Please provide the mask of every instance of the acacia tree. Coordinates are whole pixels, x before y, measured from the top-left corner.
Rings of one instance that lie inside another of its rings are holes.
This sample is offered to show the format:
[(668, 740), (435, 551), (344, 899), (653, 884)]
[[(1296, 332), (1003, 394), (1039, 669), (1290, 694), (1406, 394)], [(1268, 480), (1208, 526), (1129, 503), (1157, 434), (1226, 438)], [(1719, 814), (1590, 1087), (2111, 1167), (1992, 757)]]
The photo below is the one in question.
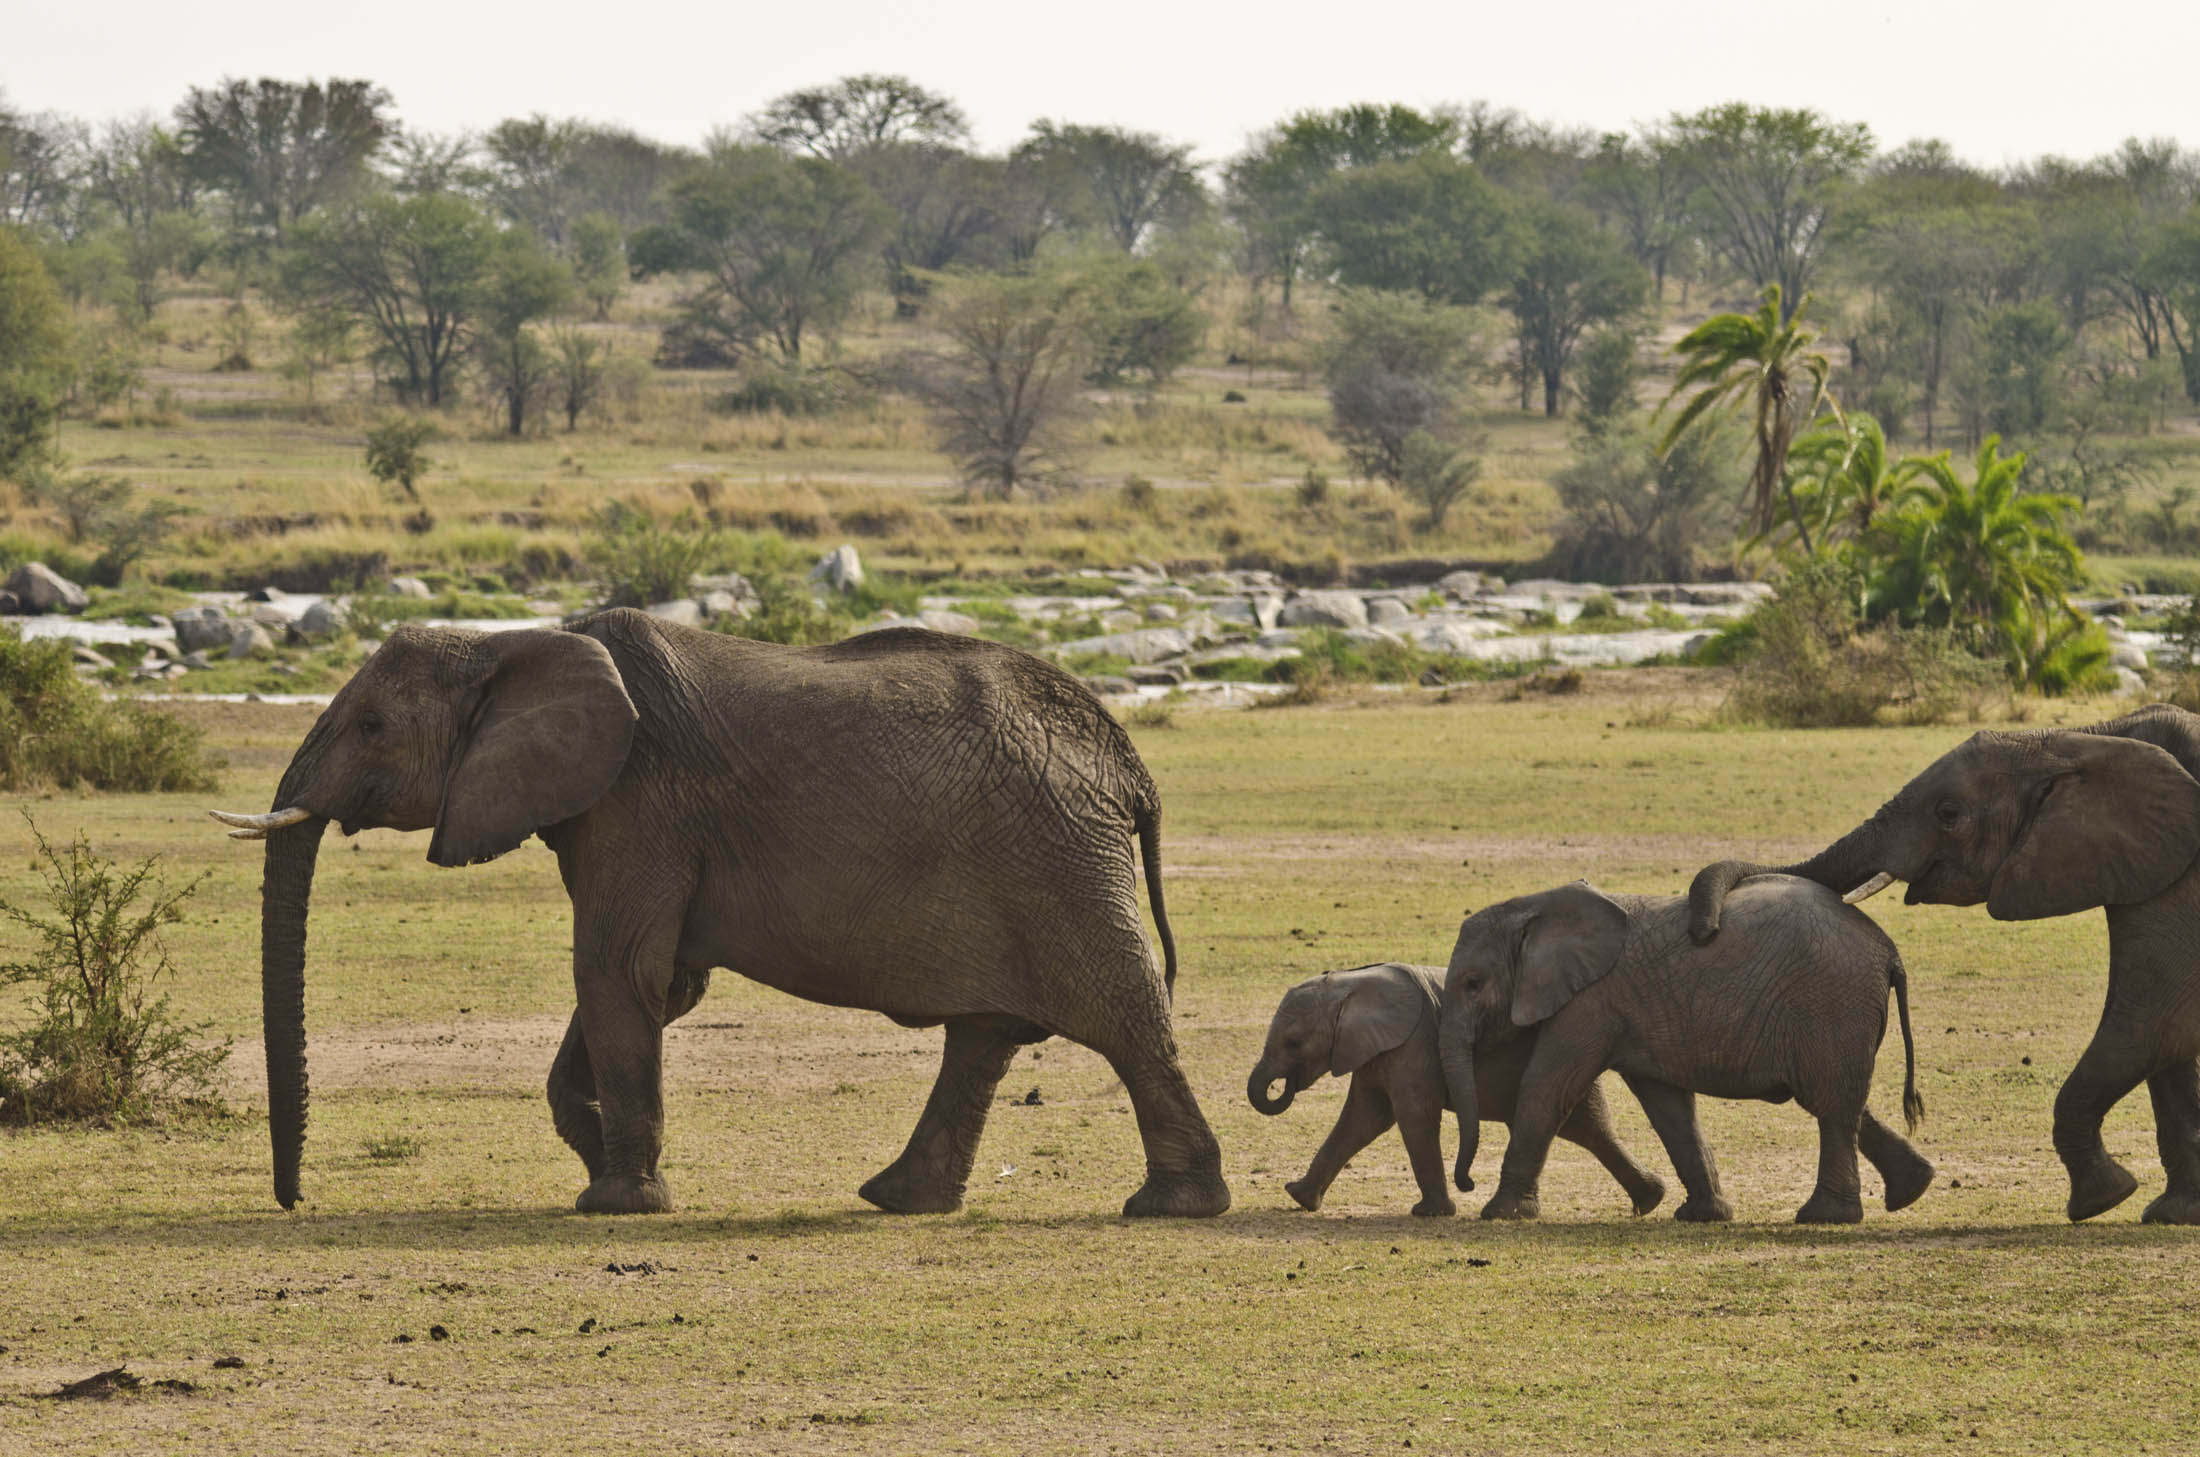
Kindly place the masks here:
[(54, 429), (62, 390), (69, 373), (74, 342), (66, 308), (49, 273), (17, 228), (0, 224), (0, 479), (21, 481), (41, 473), (52, 458)]
[(1646, 291), (1644, 272), (1585, 211), (1545, 200), (1531, 200), (1525, 208), (1524, 252), (1503, 302), (1515, 317), (1522, 372), (1541, 375), (1546, 416), (1558, 414), (1563, 374), (1585, 327), (1625, 316), (1641, 306)]
[(481, 289), (499, 246), (496, 226), (472, 202), (449, 193), (411, 197), (371, 196), (346, 211), (314, 215), (299, 222), (278, 261), (283, 295), (294, 309), (349, 315), (363, 323), (402, 396), (437, 408), (445, 402), (456, 361), (475, 324)]
[(1340, 294), (1323, 354), (1323, 372), (1331, 405), (1330, 433), (1343, 445), (1350, 460), (1364, 476), (1404, 484), (1411, 464), (1422, 476), (1431, 474), (1430, 450), (1410, 444), (1417, 436), (1442, 445), (1458, 445), (1462, 383), (1479, 353), (1472, 315), (1462, 309), (1428, 303), (1409, 293), (1348, 289)]
[(845, 161), (870, 148), (898, 142), (963, 143), (970, 137), (967, 119), (958, 104), (900, 75), (868, 73), (841, 78), (830, 85), (785, 93), (748, 119), (749, 132), (765, 144), (833, 161)]
[(175, 110), (179, 144), (197, 179), (220, 190), (229, 203), (236, 232), (264, 246), (278, 241), (312, 209), (342, 199), (368, 181), (370, 162), (393, 134), (390, 93), (364, 80), (286, 81), (229, 79), (212, 88), (192, 88)]
[(1503, 286), (1519, 258), (1520, 242), (1514, 199), (1471, 165), (1438, 150), (1339, 172), (1315, 192), (1313, 201), (1325, 250), (1338, 280), (1348, 286), (1415, 293), (1430, 303), (1466, 305)]
[(789, 158), (767, 148), (732, 147), (673, 184), (668, 224), (640, 230), (630, 241), (630, 259), (641, 274), (688, 270), (701, 276), (700, 285), (680, 301), (686, 326), (734, 358), (747, 354), (767, 339), (787, 361), (799, 361), (805, 336), (834, 329), (848, 313), (863, 283), (870, 258), (892, 222), (892, 215), (864, 183), (846, 169), (814, 157)]
[(1697, 390), (1661, 439), (1659, 450), (1668, 453), (1706, 412), (1740, 397), (1747, 398), (1753, 422), (1754, 462), (1749, 485), (1751, 529), (1761, 536), (1774, 526), (1775, 492), (1785, 486), (1790, 515), (1806, 554), (1813, 542), (1784, 471), (1789, 451), (1799, 429), (1831, 400), (1826, 387), (1831, 362), (1810, 347), (1818, 335), (1800, 323), (1807, 299), (1796, 305), (1791, 316), (1783, 310), (1779, 285), (1766, 287), (1759, 308), (1751, 314), (1723, 313), (1709, 318), (1672, 347), (1684, 362), (1667, 397), (1667, 403), (1689, 389)]
[(477, 349), (489, 387), (503, 406), (509, 435), (522, 436), (530, 408), (540, 403), (552, 386), (557, 365), (530, 328), (534, 323), (570, 305), (574, 291), (571, 270), (530, 233), (516, 229), (501, 234), (479, 292)]
[(1344, 169), (1403, 159), (1449, 147), (1456, 134), (1452, 120), (1399, 105), (1359, 104), (1330, 111), (1301, 111), (1256, 139), (1224, 168), (1225, 212), (1245, 240), (1251, 270), (1257, 278), (1273, 278), (1281, 287), (1283, 306), (1289, 309), (1296, 279), (1308, 261), (1320, 233), (1320, 218), (1313, 199), (1321, 183)]
[(1191, 145), (1170, 145), (1154, 134), (1107, 126), (1085, 126), (1041, 120), (1033, 124), (1032, 136), (1016, 148), (1011, 159), (1037, 171), (1055, 173), (1076, 183), (1077, 202), (1104, 233), (1126, 252), (1134, 251), (1155, 225), (1200, 208), (1207, 196), (1190, 161)]
[(1873, 141), (1867, 125), (1832, 122), (1811, 109), (1771, 109), (1734, 102), (1671, 118), (1666, 130), (1690, 191), (1690, 213), (1707, 239), (1742, 274), (1760, 287), (1777, 287), (1777, 298), (1786, 301), (1781, 325), (1799, 305), (1819, 260), (1829, 210), (1840, 187), (1855, 176), (1872, 154)]
[(525, 118), (509, 118), (493, 126), (481, 142), (488, 157), (488, 195), (510, 220), (530, 230), (555, 249), (565, 249), (569, 228), (578, 211), (577, 146), (582, 128), (577, 123), (537, 113)]
[(936, 326), (947, 341), (944, 348), (906, 360), (908, 385), (927, 403), (945, 449), (972, 488), (1000, 498), (1066, 473), (1073, 459), (1073, 426), (1084, 412), (1083, 383), (1094, 356), (1095, 309), (1085, 280), (1060, 271), (1020, 276), (965, 276), (955, 281), (936, 315)]
[(1686, 196), (1675, 152), (1662, 131), (1652, 128), (1637, 140), (1620, 133), (1606, 134), (1583, 169), (1581, 196), (1594, 210), (1617, 221), (1633, 258), (1652, 272), (1655, 298), (1663, 302), (1666, 277), (1687, 229)]

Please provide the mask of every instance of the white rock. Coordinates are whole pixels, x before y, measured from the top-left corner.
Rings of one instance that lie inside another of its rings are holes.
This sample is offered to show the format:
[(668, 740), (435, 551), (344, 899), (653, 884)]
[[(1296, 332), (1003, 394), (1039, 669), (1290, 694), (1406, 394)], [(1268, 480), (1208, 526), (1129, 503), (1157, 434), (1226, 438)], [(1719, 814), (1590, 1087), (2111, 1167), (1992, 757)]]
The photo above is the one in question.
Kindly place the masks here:
[(2145, 649), (2129, 641), (2119, 641), (2112, 644), (2111, 661), (2116, 668), (2143, 673), (2149, 666), (2149, 658)]
[(703, 606), (690, 597), (649, 604), (644, 610), (649, 615), (660, 620), (688, 627), (701, 627), (704, 615)]
[(865, 577), (857, 550), (850, 544), (842, 544), (821, 558), (810, 574), (809, 580), (823, 583), (835, 592), (848, 592), (861, 585)]
[(31, 613), (43, 613), (52, 611), (81, 612), (88, 604), (88, 595), (82, 587), (57, 573), (41, 561), (23, 562), (6, 580), (3, 589), (15, 595), (24, 611)]
[(1403, 601), (1396, 597), (1382, 596), (1366, 599), (1366, 607), (1370, 624), (1383, 627), (1394, 627), (1414, 619), (1415, 614)]
[(1194, 645), (1192, 636), (1180, 628), (1151, 628), (1074, 640), (1056, 645), (1050, 650), (1058, 656), (1086, 655), (1093, 654), (1123, 657), (1135, 663), (1149, 663), (1190, 652)]
[(1287, 627), (1320, 627), (1355, 628), (1368, 626), (1367, 605), (1357, 593), (1338, 590), (1300, 591), (1282, 605), (1278, 619), (1279, 626)]
[(179, 646), (187, 653), (201, 650), (226, 649), (235, 630), (235, 625), (217, 606), (207, 605), (182, 609), (172, 614), (173, 626)]
[(934, 609), (922, 611), (917, 617), (916, 624), (936, 632), (972, 636), (978, 633), (981, 625), (979, 619), (967, 614), (949, 610)]
[(421, 600), (431, 599), (434, 594), (425, 581), (417, 577), (407, 576), (400, 576), (389, 579), (388, 590), (392, 595)]
[(298, 635), (309, 640), (328, 638), (344, 628), (345, 620), (342, 610), (330, 600), (324, 599), (309, 606), (292, 625)]
[(266, 628), (257, 622), (243, 621), (233, 624), (227, 646), (227, 656), (233, 659), (243, 659), (273, 652), (274, 642)]

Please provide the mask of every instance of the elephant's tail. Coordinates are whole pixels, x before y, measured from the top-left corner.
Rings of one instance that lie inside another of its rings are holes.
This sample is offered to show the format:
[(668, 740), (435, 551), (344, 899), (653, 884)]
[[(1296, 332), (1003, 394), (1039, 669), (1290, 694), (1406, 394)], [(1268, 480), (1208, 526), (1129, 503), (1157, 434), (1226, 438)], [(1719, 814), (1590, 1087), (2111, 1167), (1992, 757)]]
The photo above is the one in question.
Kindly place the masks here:
[(1902, 1105), (1907, 1132), (1913, 1133), (1925, 1115), (1925, 1106), (1916, 1086), (1916, 1060), (1907, 992), (1907, 972), (1898, 952), (1890, 952), (1889, 978), (1895, 999), (1905, 1055), (1905, 1073)]
[(1165, 906), (1158, 834), (1160, 811), (1158, 799), (1150, 792), (1135, 810), (1135, 821), (1151, 908), (1164, 958), (1164, 987), (1173, 996), (1173, 987), (1177, 972), (1177, 953)]

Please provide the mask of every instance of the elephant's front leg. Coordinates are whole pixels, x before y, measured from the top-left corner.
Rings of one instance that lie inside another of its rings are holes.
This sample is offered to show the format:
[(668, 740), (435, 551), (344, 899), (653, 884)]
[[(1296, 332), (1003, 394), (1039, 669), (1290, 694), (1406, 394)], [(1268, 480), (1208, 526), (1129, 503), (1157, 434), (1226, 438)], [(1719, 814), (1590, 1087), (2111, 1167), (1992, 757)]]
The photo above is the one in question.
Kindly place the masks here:
[(1450, 1216), (1457, 1210), (1447, 1183), (1441, 1145), (1442, 1116), (1446, 1110), (1441, 1098), (1400, 1096), (1391, 1101), (1421, 1197), (1410, 1212), (1418, 1216)]
[(581, 1158), (592, 1181), (601, 1176), (605, 1167), (602, 1119), (580, 1015), (576, 1009), (552, 1065), (546, 1090), (557, 1132)]
[(2113, 1011), (2106, 1012), (2096, 1034), (2058, 1093), (2054, 1105), (2053, 1142), (2072, 1183), (2066, 1212), (2072, 1221), (2081, 1221), (2115, 1207), (2136, 1191), (2138, 1181), (2109, 1155), (2101, 1137), (2101, 1125), (2109, 1110), (2148, 1076), (2142, 1050), (2148, 1043), (2134, 1016), (2121, 1016)]
[(673, 1207), (671, 1192), (657, 1169), (663, 1137), (662, 1032), (666, 993), (672, 984), (676, 923), (667, 918), (660, 926), (635, 932), (627, 927), (576, 925), (577, 1018), (600, 1112), (600, 1162), (591, 1167), (592, 1181), (575, 1202), (577, 1210), (588, 1213), (666, 1212)]
[(859, 1188), (861, 1198), (892, 1213), (944, 1213), (959, 1210), (993, 1095), (1021, 1041), (1004, 1028), (982, 1020), (947, 1022), (941, 1069), (920, 1120), (899, 1158)]
[(2157, 1143), (2168, 1184), (2167, 1190), (2149, 1204), (2142, 1217), (2144, 1222), (2200, 1225), (2200, 1068), (2190, 1058), (2180, 1058), (2166, 1069), (2149, 1076), (2148, 1087), (2155, 1115)]
[(1539, 1182), (1553, 1139), (1602, 1071), (1602, 1063), (1592, 1058), (1580, 1059), (1559, 1052), (1557, 1039), (1547, 1035), (1540, 1039), (1521, 1086), (1501, 1168), (1498, 1189), (1480, 1212), (1483, 1219), (1531, 1219), (1540, 1215)]
[(1393, 1125), (1394, 1119), (1390, 1100), (1367, 1076), (1355, 1075), (1336, 1121), (1301, 1178), (1286, 1183), (1285, 1190), (1299, 1206), (1310, 1212), (1319, 1210), (1327, 1190), (1348, 1161)]

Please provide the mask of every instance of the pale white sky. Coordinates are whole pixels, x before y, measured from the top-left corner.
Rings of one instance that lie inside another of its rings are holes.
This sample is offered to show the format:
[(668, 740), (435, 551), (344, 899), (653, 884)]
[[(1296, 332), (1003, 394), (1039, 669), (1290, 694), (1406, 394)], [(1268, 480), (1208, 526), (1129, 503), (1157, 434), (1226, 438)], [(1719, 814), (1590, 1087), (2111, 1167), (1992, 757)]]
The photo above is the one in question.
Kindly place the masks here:
[(403, 122), (422, 131), (480, 130), (504, 117), (537, 111), (623, 123), (660, 140), (691, 144), (783, 92), (859, 71), (900, 72), (961, 102), (986, 148), (1010, 146), (1035, 118), (1128, 125), (1194, 144), (1203, 161), (1227, 158), (1254, 131), (1296, 110), (1380, 99), (1422, 105), (1483, 99), (1563, 124), (1615, 129), (1725, 100), (1813, 106), (1838, 119), (1868, 122), (1883, 146), (1938, 135), (1975, 163), (1996, 166), (2050, 152), (2089, 157), (2130, 136), (2172, 135), (2200, 148), (2200, 95), (2188, 83), (2200, 44), (2200, 0), (1869, 1), (1819, 6), (1728, 0), (1649, 5), (1620, 0), (1374, 0), (1117, 1), (1095, 5), (1006, 0), (735, 0), (658, 0), (376, 0), (351, 5), (270, 0), (16, 0), (0, 34), (0, 95), (23, 111), (57, 110), (97, 122), (147, 109), (164, 117), (189, 86), (236, 75), (367, 77), (392, 91)]

